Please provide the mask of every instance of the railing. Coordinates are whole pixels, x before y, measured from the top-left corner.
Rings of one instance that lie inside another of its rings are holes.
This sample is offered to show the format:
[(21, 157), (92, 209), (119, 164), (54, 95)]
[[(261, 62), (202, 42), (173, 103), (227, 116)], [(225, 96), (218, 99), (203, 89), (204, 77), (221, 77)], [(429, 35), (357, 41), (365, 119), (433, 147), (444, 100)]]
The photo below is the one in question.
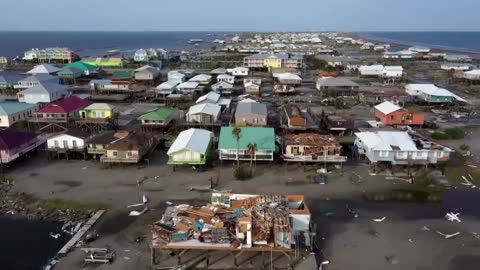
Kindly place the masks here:
[(87, 153), (90, 154), (104, 154), (106, 153), (106, 149), (89, 148), (88, 148), (87, 149)]
[(31, 122), (48, 123), (65, 123), (69, 121), (71, 119), (64, 117), (66, 118), (56, 118), (46, 117), (48, 118), (42, 117), (31, 117), (27, 119), (29, 120), (27, 121)]
[(314, 162), (346, 162), (348, 157), (344, 156), (318, 156), (314, 158), (313, 156), (303, 156), (297, 155), (285, 154), (283, 156), (286, 161), (299, 162), (309, 162), (307, 161)]
[(108, 157), (104, 155), (103, 156), (99, 158), (101, 162), (110, 163), (137, 163), (139, 162), (139, 158), (137, 157), (124, 157), (126, 158), (118, 157)]

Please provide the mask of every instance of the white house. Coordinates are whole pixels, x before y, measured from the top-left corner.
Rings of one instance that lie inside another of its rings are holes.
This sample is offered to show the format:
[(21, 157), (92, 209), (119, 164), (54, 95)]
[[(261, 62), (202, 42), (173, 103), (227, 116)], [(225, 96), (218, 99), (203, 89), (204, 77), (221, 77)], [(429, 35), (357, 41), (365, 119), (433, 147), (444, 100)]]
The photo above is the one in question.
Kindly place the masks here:
[(383, 73), (383, 69), (384, 69), (383, 65), (364, 65), (360, 66), (358, 70), (359, 70), (361, 76), (381, 76)]
[(248, 93), (259, 93), (260, 91), (260, 84), (257, 84), (253, 82), (248, 82), (244, 84), (245, 92)]
[(196, 104), (206, 104), (204, 103), (215, 104), (221, 106), (225, 108), (229, 108), (231, 101), (231, 99), (221, 97), (221, 95), (213, 91), (210, 91), (210, 92), (200, 97), (196, 100)]
[(190, 129), (182, 131), (177, 137), (166, 154), (170, 157), (169, 164), (205, 164), (208, 153), (212, 144), (213, 138), (213, 133), (207, 130), (190, 128)]
[(196, 82), (204, 85), (209, 84), (212, 79), (212, 76), (210, 75), (204, 74), (200, 74), (193, 77), (188, 81), (191, 82)]
[(34, 49), (24, 52), (24, 55), (22, 59), (27, 61), (31, 61), (37, 59), (38, 59), (38, 52), (39, 50), (37, 49)]
[(446, 103), (455, 101), (462, 102), (466, 102), (466, 100), (453, 93), (446, 89), (440, 88), (432, 84), (407, 84), (405, 87), (407, 94), (414, 99), (422, 100), (426, 102), (433, 103)]
[(58, 78), (53, 76), (47, 75), (36, 75), (34, 76), (29, 76), (16, 82), (14, 86), (15, 89), (26, 89), (35, 86), (39, 85), (44, 82), (58, 83)]
[(85, 140), (89, 137), (88, 133), (80, 129), (74, 129), (67, 130), (65, 133), (50, 137), (47, 141), (47, 146), (48, 150), (57, 150), (61, 149), (66, 150), (79, 150), (85, 148)]
[(393, 165), (424, 164), (434, 164), (448, 161), (451, 149), (427, 140), (423, 138), (412, 135), (407, 132), (395, 130), (387, 131), (378, 130), (374, 131), (368, 131), (355, 133), (356, 139), (354, 144), (357, 148), (360, 155), (364, 155), (371, 163), (384, 162), (389, 162)]
[(32, 69), (25, 74), (33, 75), (37, 75), (41, 74), (46, 75), (50, 75), (55, 74), (60, 71), (60, 69), (52, 65), (47, 64), (43, 64), (41, 65), (37, 65)]
[(202, 103), (204, 104), (198, 104), (190, 107), (188, 113), (187, 111), (186, 118), (187, 122), (199, 123), (208, 124), (212, 124), (218, 121), (220, 115), (221, 109), (219, 105), (207, 103)]
[(472, 69), (472, 65), (467, 63), (443, 63), (445, 64), (441, 64), (441, 69), (451, 71), (449, 70), (458, 71), (468, 71), (471, 67)]
[(382, 76), (388, 78), (398, 78), (403, 76), (403, 67), (401, 66), (385, 66), (383, 70), (383, 72)]
[(389, 52), (385, 52), (383, 56), (383, 58), (388, 59), (413, 59), (416, 55), (417, 53), (413, 51), (407, 50), (399, 50), (401, 51)]
[(462, 75), (463, 78), (469, 80), (480, 80), (480, 69), (475, 69), (473, 70), (464, 72)]
[(28, 119), (28, 117), (31, 117), (34, 112), (39, 109), (39, 105), (18, 102), (8, 101), (0, 101), (0, 127), (9, 127), (17, 122)]
[(68, 90), (65, 86), (55, 83), (45, 82), (38, 85), (18, 92), (17, 95), (19, 102), (23, 102), (32, 104), (41, 103), (49, 103), (65, 97), (68, 95)]
[(233, 85), (235, 81), (235, 77), (227, 74), (221, 74), (217, 76), (217, 81), (220, 82), (226, 82)]
[(155, 88), (157, 93), (162, 94), (170, 94), (174, 93), (179, 82), (175, 81), (167, 81), (162, 83)]
[(429, 53), (431, 49), (427, 47), (415, 46), (411, 47), (407, 50), (417, 53), (427, 54)]
[(185, 93), (185, 94), (194, 92), (198, 88), (199, 84), (198, 82), (193, 82), (190, 81), (182, 83), (178, 85), (177, 86), (177, 91), (182, 92), (180, 93)]
[(238, 67), (231, 69), (226, 69), (228, 70), (226, 71), (234, 76), (248, 76), (249, 72), (249, 68), (243, 67)]
[(221, 81), (216, 83), (211, 86), (212, 90), (223, 93), (229, 92), (233, 89), (233, 85), (227, 82)]
[(176, 82), (180, 83), (185, 82), (186, 78), (185, 80), (186, 75), (184, 73), (177, 71), (169, 71), (167, 77), (168, 77), (167, 80), (169, 81)]
[(148, 62), (149, 60), (149, 56), (147, 51), (143, 49), (138, 49), (134, 54), (134, 61), (137, 62)]

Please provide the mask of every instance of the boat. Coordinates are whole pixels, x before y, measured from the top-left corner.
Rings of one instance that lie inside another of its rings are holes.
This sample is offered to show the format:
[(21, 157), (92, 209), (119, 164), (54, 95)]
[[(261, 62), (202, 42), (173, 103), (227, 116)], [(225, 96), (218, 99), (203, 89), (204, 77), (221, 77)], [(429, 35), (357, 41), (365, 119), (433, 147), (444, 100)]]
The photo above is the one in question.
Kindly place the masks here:
[(205, 41), (202, 39), (191, 39), (187, 42), (190, 44), (202, 43)]

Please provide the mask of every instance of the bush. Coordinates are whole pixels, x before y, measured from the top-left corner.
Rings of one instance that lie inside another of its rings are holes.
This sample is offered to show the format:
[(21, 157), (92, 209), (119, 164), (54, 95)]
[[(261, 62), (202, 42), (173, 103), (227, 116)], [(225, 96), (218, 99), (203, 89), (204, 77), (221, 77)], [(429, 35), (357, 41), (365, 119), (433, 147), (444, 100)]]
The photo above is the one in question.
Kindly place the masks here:
[(424, 186), (429, 186), (427, 185), (431, 184), (431, 180), (426, 169), (422, 169), (418, 171), (417, 171), (414, 177), (414, 184), (422, 185)]
[(464, 151), (468, 151), (469, 150), (469, 146), (465, 144), (463, 144), (459, 146), (460, 150)]
[(449, 135), (445, 133), (441, 132), (434, 132), (431, 136), (433, 139), (438, 140), (446, 140), (450, 139)]
[(236, 168), (234, 172), (234, 176), (237, 180), (241, 180), (242, 181), (247, 180), (252, 177), (252, 174), (250, 170), (246, 168), (242, 167), (238, 168)]
[(464, 133), (462, 129), (458, 128), (449, 128), (445, 130), (445, 132), (450, 138), (451, 139), (456, 140), (463, 139), (465, 134)]

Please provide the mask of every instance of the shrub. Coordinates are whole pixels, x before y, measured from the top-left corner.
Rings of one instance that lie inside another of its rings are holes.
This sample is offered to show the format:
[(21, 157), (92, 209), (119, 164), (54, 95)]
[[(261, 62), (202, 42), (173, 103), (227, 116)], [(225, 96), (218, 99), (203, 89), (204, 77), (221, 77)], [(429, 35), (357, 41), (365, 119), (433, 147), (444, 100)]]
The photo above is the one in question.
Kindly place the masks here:
[(429, 186), (427, 185), (431, 184), (431, 180), (428, 175), (428, 173), (426, 169), (422, 169), (418, 171), (417, 171), (414, 177), (414, 183), (420, 185)]
[(251, 171), (246, 168), (242, 167), (238, 167), (240, 168), (236, 168), (234, 172), (234, 176), (237, 180), (241, 180), (242, 181), (247, 180), (252, 177), (252, 175)]
[(433, 139), (438, 140), (446, 140), (450, 139), (449, 135), (445, 133), (441, 132), (434, 132), (431, 136)]
[(462, 129), (458, 128), (454, 127), (456, 128), (449, 128), (445, 130), (445, 132), (450, 138), (451, 139), (456, 140), (463, 139), (464, 137), (464, 133)]
[(469, 150), (469, 146), (465, 144), (463, 144), (459, 146), (460, 150), (464, 151), (468, 151)]

